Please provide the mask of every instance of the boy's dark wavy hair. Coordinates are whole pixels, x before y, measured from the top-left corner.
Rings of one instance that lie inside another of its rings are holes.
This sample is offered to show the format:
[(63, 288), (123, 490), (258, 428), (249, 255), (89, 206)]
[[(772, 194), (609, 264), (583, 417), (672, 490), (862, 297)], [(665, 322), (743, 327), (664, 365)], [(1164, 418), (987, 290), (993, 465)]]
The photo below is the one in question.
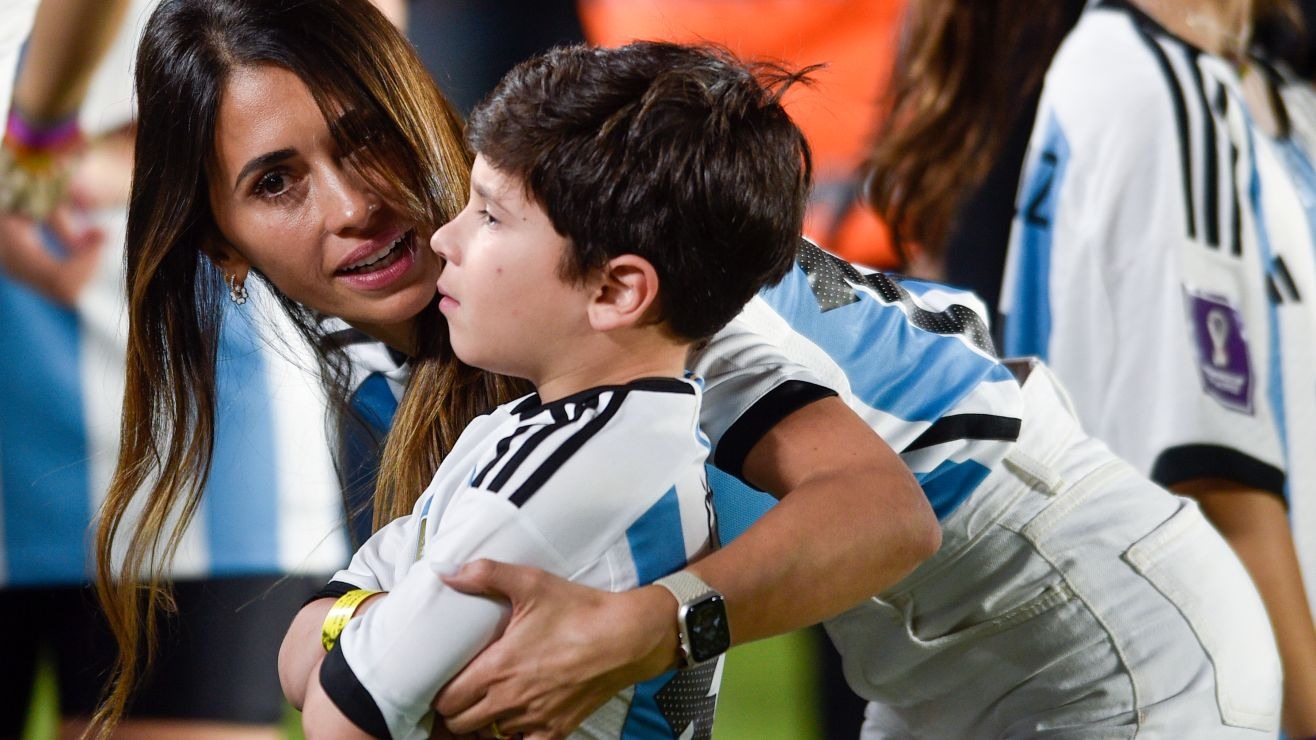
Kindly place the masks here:
[(743, 64), (724, 48), (640, 41), (618, 48), (560, 47), (518, 65), (473, 112), (467, 126), (467, 143), (497, 169), (522, 181), (530, 198), (544, 208), (556, 230), (573, 245), (559, 273), (575, 281), (619, 254), (636, 254), (653, 264), (660, 280), (660, 318), (675, 334), (694, 341), (711, 335), (732, 319), (759, 288), (780, 279), (790, 267), (798, 240), (812, 178), (812, 159), (805, 137), (783, 109), (780, 97), (791, 84), (804, 80), (812, 68), (793, 73), (771, 63)]

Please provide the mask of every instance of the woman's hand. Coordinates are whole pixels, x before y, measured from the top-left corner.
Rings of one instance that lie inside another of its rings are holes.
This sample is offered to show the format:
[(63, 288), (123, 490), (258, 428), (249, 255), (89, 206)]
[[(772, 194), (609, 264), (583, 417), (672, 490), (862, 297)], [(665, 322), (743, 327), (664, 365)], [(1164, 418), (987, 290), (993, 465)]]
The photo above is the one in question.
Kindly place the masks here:
[(534, 568), (483, 560), (472, 562), (444, 580), (450, 586), (466, 593), (504, 598), (511, 602), (512, 614), (505, 633), (464, 668), (438, 695), (434, 706), (445, 719), (448, 730), (456, 734), (479, 732), (496, 719), (503, 735), (523, 734), (530, 739), (565, 737), (606, 700), (628, 686), (651, 678), (674, 666), (677, 653), (676, 603), (672, 596), (661, 587), (647, 587), (620, 593), (606, 592), (574, 584)]
[[(128, 203), (133, 153), (132, 128), (125, 127), (93, 141), (75, 155), (67, 190), (49, 214), (40, 220), (26, 213), (0, 210), (0, 272), (27, 285), (54, 302), (67, 307), (75, 305), (84, 287), (98, 267), (105, 235), (101, 228), (92, 224), (94, 211)], [(48, 246), (43, 230), (60, 246), (57, 251)]]
[(0, 272), (27, 285), (58, 304), (72, 307), (98, 263), (99, 249), (103, 236), (98, 230), (82, 225), (78, 216), (69, 205), (61, 203), (44, 222), (67, 251), (67, 255), (57, 255), (44, 245), (40, 222), (24, 214), (0, 212)]

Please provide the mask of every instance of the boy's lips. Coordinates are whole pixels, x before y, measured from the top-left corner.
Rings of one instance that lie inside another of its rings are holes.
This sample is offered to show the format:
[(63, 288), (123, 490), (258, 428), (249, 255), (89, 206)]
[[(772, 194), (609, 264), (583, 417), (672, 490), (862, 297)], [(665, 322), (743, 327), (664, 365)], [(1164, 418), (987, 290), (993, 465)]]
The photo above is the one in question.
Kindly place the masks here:
[(441, 279), (436, 284), (436, 288), (440, 298), (439, 305), (440, 310), (451, 309), (460, 306), (460, 302), (452, 296), (442, 283)]

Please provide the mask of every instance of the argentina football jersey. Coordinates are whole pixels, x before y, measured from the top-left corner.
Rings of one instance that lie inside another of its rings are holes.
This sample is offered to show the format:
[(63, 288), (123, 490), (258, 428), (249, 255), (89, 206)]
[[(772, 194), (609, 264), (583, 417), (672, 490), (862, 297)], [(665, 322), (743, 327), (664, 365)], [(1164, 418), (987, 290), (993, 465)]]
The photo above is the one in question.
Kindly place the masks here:
[[(389, 591), (389, 598), (346, 626), (338, 646), (328, 654), (320, 679), (329, 695), (358, 726), (392, 737), (428, 737), (432, 696), (500, 631), (505, 607), (441, 587), (435, 568), (485, 558), (535, 566), (582, 584), (613, 591), (628, 590), (674, 572), (713, 548), (715, 523), (703, 469), (709, 445), (698, 426), (699, 382), (691, 379), (645, 378), (622, 385), (595, 388), (543, 404), (535, 394), (503, 406), (468, 425), (410, 515), (391, 522), (374, 535), (320, 595), (340, 595), (353, 588)], [(625, 738), (710, 738), (722, 668), (722, 657), (686, 671), (671, 671), (620, 692), (584, 721), (581, 736)]]
[(1168, 33), (1152, 19), (1126, 3), (1108, 0), (1089, 10), (1062, 47), (1048, 76), (1023, 173), (1004, 289), (1006, 352), (1041, 355), (1063, 380), (1088, 431), (1164, 486), (1196, 479), (1222, 479), (1284, 498), (1309, 591), (1316, 583), (1316, 547), (1308, 533), (1316, 530), (1316, 463), (1308, 453), (1316, 443), (1316, 385), (1311, 372), (1316, 363), (1316, 316), (1310, 298), (1316, 287), (1316, 183), (1309, 152), (1292, 133), (1264, 130), (1250, 111), (1243, 80), (1235, 66)]

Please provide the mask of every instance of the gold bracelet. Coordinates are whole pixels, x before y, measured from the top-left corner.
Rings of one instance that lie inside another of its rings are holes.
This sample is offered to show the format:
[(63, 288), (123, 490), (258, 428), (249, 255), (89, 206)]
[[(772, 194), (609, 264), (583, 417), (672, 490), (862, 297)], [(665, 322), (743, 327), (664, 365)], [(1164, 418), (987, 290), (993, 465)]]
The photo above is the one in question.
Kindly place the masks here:
[(371, 596), (382, 592), (362, 589), (353, 589), (339, 597), (326, 615), (322, 627), (322, 644), (326, 652), (332, 650), (342, 632), (361, 604)]

